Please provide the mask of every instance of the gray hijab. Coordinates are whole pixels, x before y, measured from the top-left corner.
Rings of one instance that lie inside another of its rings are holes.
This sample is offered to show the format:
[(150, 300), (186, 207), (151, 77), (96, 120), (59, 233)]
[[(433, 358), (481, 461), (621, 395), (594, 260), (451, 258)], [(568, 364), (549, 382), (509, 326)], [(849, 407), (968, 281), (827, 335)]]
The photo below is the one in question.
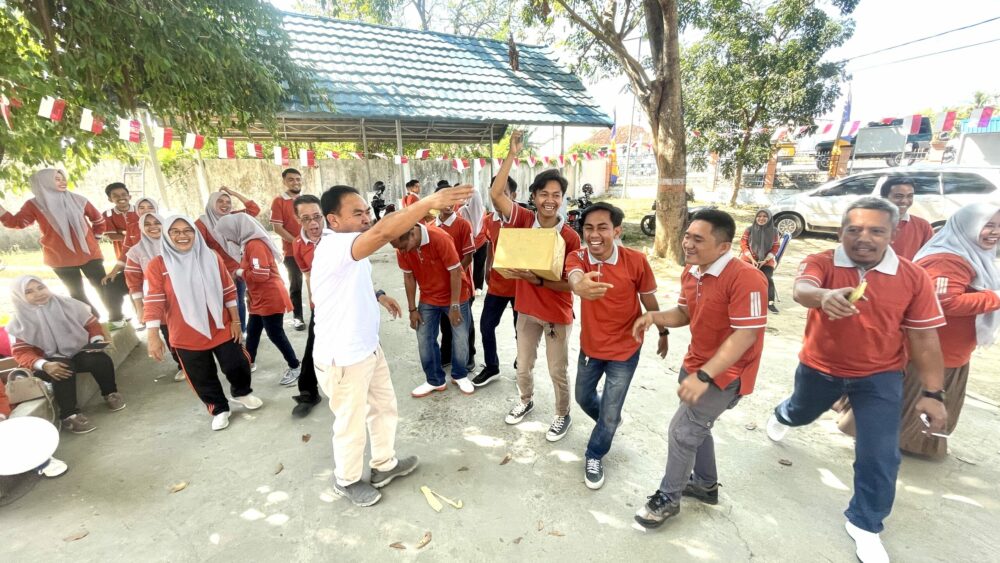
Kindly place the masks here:
[(199, 218), (207, 229), (208, 233), (213, 237), (220, 247), (224, 249), (229, 256), (237, 262), (241, 261), (242, 255), (242, 251), (239, 245), (227, 241), (217, 230), (218, 221), (223, 217), (227, 215), (221, 213), (216, 210), (216, 204), (221, 196), (229, 194), (219, 191), (211, 193), (205, 208), (205, 213)]
[(241, 256), (246, 244), (251, 240), (257, 239), (262, 240), (268, 245), (277, 263), (282, 263), (282, 254), (270, 238), (258, 221), (243, 213), (225, 215), (219, 219), (216, 225), (216, 232), (228, 242), (238, 245), (241, 250)]
[[(762, 261), (771, 251), (773, 247), (774, 241), (778, 236), (778, 231), (774, 224), (771, 212), (766, 209), (760, 209), (755, 213), (753, 222), (749, 228), (750, 236), (749, 246), (754, 256), (758, 261)], [(767, 223), (760, 225), (757, 223), (756, 218), (761, 213), (765, 213), (768, 218)]]
[(52, 168), (36, 171), (30, 178), (30, 189), (34, 197), (34, 203), (63, 241), (67, 248), (81, 252), (88, 252), (87, 242), (88, 230), (85, 217), (85, 208), (88, 202), (84, 196), (66, 191), (58, 191), (55, 186), (55, 173), (60, 173), (66, 178), (65, 172)]
[(143, 197), (136, 201), (133, 207), (138, 212), (139, 205), (145, 202), (149, 203), (154, 209), (153, 213), (159, 213), (159, 207), (157, 203), (153, 198), (149, 197)]
[[(134, 261), (144, 270), (152, 259), (161, 254), (161, 242), (167, 228), (162, 218), (157, 213), (145, 213), (139, 219), (139, 225), (141, 236), (140, 241), (128, 250), (126, 257)], [(153, 239), (146, 234), (144, 228), (146, 217), (152, 217), (161, 223), (161, 238)]]
[(29, 282), (36, 281), (45, 285), (39, 277), (29, 275), (16, 278), (12, 286), (12, 299), (15, 311), (15, 317), (7, 327), (7, 331), (18, 340), (41, 349), (46, 357), (71, 357), (81, 350), (88, 342), (90, 337), (84, 325), (94, 317), (90, 308), (81, 302), (69, 297), (53, 294), (46, 304), (39, 306), (30, 304), (25, 297), (25, 291)]
[[(174, 215), (162, 222), (164, 233), (162, 237), (161, 251), (166, 268), (185, 323), (207, 338), (211, 338), (213, 320), (215, 329), (224, 329), (223, 313), (224, 309), (222, 278), (220, 274), (217, 256), (205, 243), (193, 221), (186, 216)], [(174, 222), (179, 220), (185, 222), (194, 230), (194, 242), (192, 248), (185, 252), (177, 249), (166, 232)]]
[[(996, 213), (1000, 212), (1000, 206), (983, 203), (972, 203), (959, 209), (946, 223), (915, 255), (913, 262), (930, 255), (945, 253), (962, 257), (976, 273), (971, 283), (973, 288), (982, 291), (1000, 291), (1000, 273), (997, 268), (995, 250), (986, 250), (980, 247), (977, 242), (983, 228)], [(981, 346), (988, 346), (996, 342), (1000, 328), (1000, 310), (977, 315), (976, 322), (977, 344)]]

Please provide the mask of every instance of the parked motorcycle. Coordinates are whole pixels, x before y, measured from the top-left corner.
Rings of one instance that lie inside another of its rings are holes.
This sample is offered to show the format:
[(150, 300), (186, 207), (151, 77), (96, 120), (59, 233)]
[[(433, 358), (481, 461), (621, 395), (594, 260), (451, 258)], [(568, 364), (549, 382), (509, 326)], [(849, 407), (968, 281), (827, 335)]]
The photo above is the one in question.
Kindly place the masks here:
[(374, 194), (371, 203), (371, 207), (374, 213), (374, 222), (379, 221), (383, 216), (396, 211), (396, 206), (393, 204), (385, 204), (384, 194), (386, 187), (384, 182), (378, 180), (373, 187)]
[(589, 197), (593, 194), (593, 186), (588, 183), (582, 186), (583, 196), (575, 200), (571, 199), (569, 202), (570, 205), (576, 205), (576, 209), (569, 210), (567, 214), (567, 223), (582, 236), (582, 211), (594, 204)]
[[(640, 228), (643, 233), (648, 236), (655, 236), (656, 220), (655, 212), (656, 208), (656, 204), (655, 200), (652, 206), (653, 213), (648, 214), (643, 217), (640, 223)], [(718, 207), (713, 205), (709, 205), (707, 206), (700, 206), (693, 208), (688, 208), (687, 219), (687, 223), (690, 223), (692, 216), (701, 210), (714, 209)]]

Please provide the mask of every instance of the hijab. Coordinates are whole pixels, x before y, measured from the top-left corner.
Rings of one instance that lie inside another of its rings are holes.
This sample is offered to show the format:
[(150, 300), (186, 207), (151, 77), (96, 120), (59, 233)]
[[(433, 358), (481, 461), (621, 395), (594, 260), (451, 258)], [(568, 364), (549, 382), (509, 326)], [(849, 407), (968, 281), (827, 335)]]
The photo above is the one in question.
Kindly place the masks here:
[[(976, 272), (971, 284), (974, 289), (982, 291), (1000, 291), (1000, 272), (997, 268), (995, 250), (986, 250), (980, 247), (977, 241), (983, 228), (1000, 209), (998, 206), (985, 203), (972, 203), (959, 209), (946, 223), (915, 255), (913, 262), (930, 255), (944, 253), (958, 255)], [(977, 315), (976, 322), (977, 343), (981, 346), (988, 346), (994, 343), (997, 339), (1000, 328), (1000, 310)]]
[(473, 238), (477, 237), (480, 233), (483, 227), (485, 210), (485, 206), (481, 194), (476, 189), (468, 202), (459, 208), (458, 214), (469, 221), (472, 227), (472, 232)]
[[(206, 244), (195, 224), (189, 217), (174, 214), (162, 222), (163, 228), (161, 254), (170, 277), (174, 295), (180, 306), (180, 312), (186, 324), (207, 338), (212, 339), (212, 327), (209, 322), (214, 320), (214, 328), (225, 329), (223, 318), (224, 307), (222, 278), (220, 274), (217, 256)], [(191, 249), (184, 251), (177, 250), (167, 232), (172, 224), (179, 220), (185, 222), (194, 230), (194, 242)]]
[(88, 202), (84, 196), (66, 191), (58, 191), (55, 184), (55, 173), (60, 173), (66, 178), (65, 172), (52, 168), (47, 168), (35, 172), (30, 178), (30, 189), (34, 197), (34, 204), (42, 213), (53, 229), (54, 228), (68, 249), (80, 252), (88, 252), (87, 239), (89, 229), (85, 219), (85, 208)]
[[(766, 209), (760, 209), (755, 213), (753, 222), (748, 229), (750, 233), (750, 249), (755, 258), (759, 261), (764, 259), (771, 251), (773, 247), (774, 241), (778, 236), (778, 231), (774, 224), (771, 212)], [(758, 224), (756, 218), (761, 213), (767, 214), (767, 222), (763, 225)]]
[(240, 246), (229, 242), (217, 231), (218, 220), (229, 214), (223, 214), (216, 210), (216, 204), (220, 197), (229, 194), (219, 191), (211, 193), (205, 208), (205, 213), (199, 218), (209, 233), (215, 240), (221, 248), (225, 250), (228, 255), (238, 263), (242, 257), (242, 252)]
[(139, 205), (146, 202), (153, 206), (154, 211), (151, 213), (159, 213), (160, 211), (157, 202), (153, 198), (149, 197), (143, 197), (136, 201), (133, 207), (136, 212), (138, 212)]
[(18, 340), (41, 349), (45, 357), (71, 357), (81, 350), (89, 341), (90, 337), (85, 325), (93, 316), (90, 307), (81, 302), (69, 297), (53, 294), (47, 303), (39, 306), (29, 303), (25, 295), (25, 290), (30, 282), (35, 281), (44, 284), (40, 278), (28, 275), (15, 279), (12, 286), (12, 299), (16, 316), (7, 327), (7, 332)]
[(216, 232), (228, 241), (237, 244), (241, 249), (241, 254), (247, 243), (252, 240), (259, 239), (266, 243), (274, 256), (276, 263), (282, 263), (282, 252), (275, 245), (259, 222), (244, 213), (226, 215), (219, 219), (216, 225)]
[[(139, 219), (140, 237), (140, 241), (128, 250), (125, 256), (138, 264), (142, 270), (145, 270), (151, 260), (161, 254), (161, 246), (163, 237), (166, 236), (167, 225), (165, 225), (162, 217), (155, 213), (145, 213)], [(161, 223), (161, 238), (155, 239), (148, 236), (145, 232), (145, 221), (147, 217), (153, 217)]]

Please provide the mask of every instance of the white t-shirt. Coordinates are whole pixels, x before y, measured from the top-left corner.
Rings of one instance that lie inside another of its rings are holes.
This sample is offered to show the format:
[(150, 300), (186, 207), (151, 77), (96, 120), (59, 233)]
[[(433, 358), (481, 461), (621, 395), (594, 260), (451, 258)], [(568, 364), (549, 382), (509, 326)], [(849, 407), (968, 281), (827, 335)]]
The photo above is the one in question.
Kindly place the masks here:
[(348, 366), (359, 363), (376, 350), (379, 340), (380, 313), (371, 277), (372, 268), (368, 258), (357, 261), (352, 258), (351, 249), (354, 242), (361, 233), (338, 233), (325, 228), (320, 242), (316, 247), (311, 274), (311, 286), (316, 318), (315, 332), (314, 361), (321, 366)]

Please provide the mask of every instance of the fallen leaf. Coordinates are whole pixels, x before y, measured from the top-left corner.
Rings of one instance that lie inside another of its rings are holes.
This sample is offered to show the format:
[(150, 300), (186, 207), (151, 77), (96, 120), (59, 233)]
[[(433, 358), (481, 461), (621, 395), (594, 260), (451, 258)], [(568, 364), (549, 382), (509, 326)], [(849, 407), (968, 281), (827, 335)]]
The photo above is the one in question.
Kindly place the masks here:
[(464, 466), (460, 468), (456, 471), (462, 472), (465, 471), (469, 471), (469, 468), (466, 466)]
[(391, 544), (388, 547), (401, 550), (405, 550), (407, 548), (400, 542), (395, 542)]
[(70, 535), (62, 539), (65, 542), (71, 542), (79, 540), (89, 535), (89, 531), (83, 529)]
[(430, 531), (427, 531), (416, 545), (415, 547), (417, 550), (421, 549), (427, 545), (432, 540), (432, 535)]
[(955, 456), (957, 460), (958, 460), (964, 463), (974, 466), (978, 464), (974, 461), (960, 457), (961, 456)]
[(311, 434), (303, 434), (301, 437), (302, 442), (305, 443), (309, 442), (311, 438)]
[(462, 501), (460, 500), (456, 502), (444, 496), (439, 493), (432, 491), (435, 495), (448, 504), (457, 509), (462, 509), (463, 505)]
[(751, 422), (746, 424), (745, 427), (746, 430), (751, 431), (756, 430), (757, 426), (755, 423)]
[(559, 537), (563, 537), (566, 535), (558, 530), (554, 530), (549, 532), (549, 535)]
[(537, 524), (537, 530), (540, 531), (544, 528), (544, 525), (542, 520), (539, 520)]
[(784, 466), (792, 466), (793, 462), (787, 459), (779, 459), (778, 463)]
[(519, 544), (523, 539), (523, 537), (518, 537), (511, 542), (514, 544)]
[(443, 508), (443, 506), (439, 500), (435, 496), (433, 492), (429, 487), (425, 486), (421, 486), (420, 489), (424, 495), (427, 502), (436, 512), (440, 512)]
[(177, 483), (173, 485), (169, 488), (169, 493), (175, 493), (183, 490), (187, 487), (188, 483), (183, 481)]
[(277, 475), (283, 471), (284, 467), (282, 463), (279, 463), (274, 471), (273, 475)]
[(499, 465), (505, 465), (510, 462), (512, 458), (512, 454), (511, 453), (507, 453), (500, 463)]

